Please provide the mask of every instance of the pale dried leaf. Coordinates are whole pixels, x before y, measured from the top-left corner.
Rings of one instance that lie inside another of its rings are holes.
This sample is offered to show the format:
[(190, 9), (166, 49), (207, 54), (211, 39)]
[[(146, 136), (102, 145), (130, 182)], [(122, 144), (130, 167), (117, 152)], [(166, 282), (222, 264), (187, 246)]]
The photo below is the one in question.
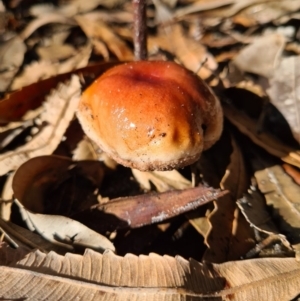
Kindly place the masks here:
[(23, 62), (25, 51), (26, 53), (26, 47), (22, 39), (18, 35), (10, 40), (4, 43), (0, 47), (0, 92), (6, 91), (10, 84), (13, 78), (18, 71)]
[(106, 44), (110, 51), (114, 53), (119, 60), (133, 60), (133, 53), (124, 41), (119, 38), (105, 23), (101, 21), (100, 17), (94, 13), (92, 14), (88, 14), (77, 16), (75, 18), (79, 25), (85, 33), (91, 40), (92, 44), (94, 39), (98, 39), (102, 40)]
[[(207, 10), (202, 13), (202, 17), (211, 18), (228, 18), (236, 15), (242, 12), (247, 11), (250, 17), (255, 17), (255, 19), (258, 23), (262, 23), (269, 22), (282, 16), (299, 9), (300, 5), (299, 0), (248, 0), (236, 0), (234, 1), (219, 1), (221, 5), (218, 6), (214, 9)], [(225, 5), (229, 2), (233, 5)]]
[(23, 220), (31, 231), (35, 231), (48, 241), (59, 246), (72, 249), (77, 247), (84, 248), (91, 248), (102, 253), (105, 249), (115, 250), (114, 246), (107, 238), (76, 221), (66, 217), (57, 215), (35, 214), (27, 210), (19, 201), (15, 200), (15, 203), (18, 207)]
[(58, 74), (61, 74), (69, 72), (73, 70), (74, 70), (85, 67), (88, 65), (89, 60), (92, 49), (92, 46), (89, 42), (88, 44), (81, 48), (77, 50), (75, 55), (62, 63), (58, 65)]
[(181, 175), (177, 170), (169, 171), (164, 171), (142, 172), (132, 168), (132, 172), (135, 178), (141, 185), (144, 189), (151, 190), (151, 182), (159, 192), (164, 192), (173, 189), (184, 189), (192, 187), (192, 183)]
[(98, 158), (98, 156), (93, 147), (92, 143), (87, 139), (82, 139), (77, 145), (73, 152), (73, 156), (72, 159), (76, 161), (83, 160), (97, 160)]
[[(257, 1), (258, 3), (251, 5), (245, 9), (239, 11), (237, 14), (239, 16), (252, 19), (252, 22), (258, 24), (263, 24), (274, 21), (277, 22), (277, 19), (284, 16), (288, 17), (288, 20), (291, 20), (293, 18), (289, 15), (293, 12), (299, 10), (300, 6), (299, 1), (295, 0), (282, 0), (278, 1), (270, 0), (265, 0), (263, 1)], [(237, 4), (242, 1), (238, 0)]]
[(115, 6), (125, 3), (126, 0), (91, 0), (87, 1), (77, 0), (69, 0), (68, 3), (62, 6), (58, 9), (58, 12), (69, 17), (73, 16), (80, 13), (84, 13), (92, 10), (98, 6), (103, 6), (107, 8), (112, 8)]
[(76, 53), (76, 49), (72, 46), (68, 44), (51, 44), (53, 45), (45, 46), (41, 46), (37, 47), (36, 51), (42, 61), (43, 60), (54, 62), (61, 60), (67, 59), (68, 58)]
[(265, 132), (259, 133), (257, 131), (257, 122), (249, 117), (244, 113), (236, 109), (232, 106), (227, 104), (223, 104), (223, 108), (226, 118), (240, 130), (244, 134), (249, 137), (252, 141), (264, 149), (271, 154), (279, 158), (283, 161), (290, 164), (295, 166), (300, 167), (300, 151), (285, 145), (273, 136)]
[(180, 24), (174, 24), (174, 25), (167, 27), (163, 30), (156, 36), (149, 36), (148, 43), (148, 48), (153, 50), (159, 48), (174, 54), (181, 63), (188, 69), (199, 75), (201, 78), (205, 79), (211, 76), (213, 70), (217, 69), (217, 64), (212, 55), (208, 52), (206, 48), (198, 42), (191, 38), (185, 35), (182, 28)]
[(43, 106), (44, 110), (41, 115), (40, 118), (45, 125), (41, 131), (30, 141), (26, 144), (12, 151), (10, 151), (0, 155), (0, 176), (8, 172), (8, 171), (17, 169), (21, 164), (25, 162), (30, 158), (42, 155), (51, 154), (60, 142), (63, 135), (74, 115), (80, 97), (81, 87), (78, 76), (73, 75), (70, 81), (66, 84), (60, 84), (56, 90), (49, 96)]
[(25, 40), (26, 39), (39, 28), (42, 26), (52, 23), (59, 23), (72, 25), (76, 25), (77, 24), (73, 20), (59, 14), (49, 12), (51, 13), (44, 14), (39, 17), (39, 18), (32, 20), (20, 34), (21, 39)]
[(266, 91), (270, 97), (271, 102), (281, 113), (284, 116), (288, 123), (295, 139), (300, 143), (300, 70), (299, 72), (300, 64), (300, 56), (291, 56), (293, 57), (284, 58), (275, 72), (273, 78), (270, 79), (270, 88)]
[(300, 190), (300, 186), (295, 183), (290, 176), (285, 173), (281, 166), (277, 165), (255, 172), (255, 175), (259, 188), (265, 195), (267, 205), (273, 209), (272, 214), (277, 223), (277, 225), (280, 229), (287, 237), (295, 250), (297, 259), (300, 259), (300, 204), (299, 200)]
[(282, 53), (284, 49), (286, 40), (284, 36), (280, 34), (270, 34), (272, 35), (263, 36), (259, 37), (251, 44), (247, 46), (242, 50), (238, 54), (233, 61), (233, 62), (240, 70), (253, 73), (264, 76), (269, 78), (273, 76), (274, 72), (280, 61)]
[(211, 10), (225, 6), (232, 4), (236, 2), (235, 0), (207, 0), (205, 1), (196, 1), (191, 4), (192, 5), (185, 6), (176, 10), (175, 14), (174, 12), (174, 17), (177, 18), (182, 17), (188, 14), (194, 14), (192, 13), (202, 12), (207, 10)]
[(157, 300), (210, 300), (255, 301), (260, 300), (289, 301), (299, 294), (300, 278), (300, 263), (291, 258), (261, 259), (225, 263), (220, 265), (202, 264), (192, 259), (188, 261), (180, 257), (160, 256), (156, 254), (136, 256), (128, 253), (125, 257), (120, 257), (110, 252), (106, 252), (102, 255), (91, 250), (87, 250), (83, 256), (73, 254), (59, 255), (53, 252), (47, 254), (37, 251), (26, 254), (1, 246), (0, 267), (0, 291), (3, 298), (25, 298), (29, 301), (34, 300), (90, 300), (134, 300), (138, 301)]
[(16, 90), (34, 83), (47, 78), (54, 76), (58, 73), (57, 68), (58, 70), (58, 64), (54, 64), (48, 61), (41, 60), (41, 61), (36, 62), (36, 61), (31, 63), (31, 64), (25, 66), (22, 72), (16, 77), (14, 79), (11, 86), (11, 90)]

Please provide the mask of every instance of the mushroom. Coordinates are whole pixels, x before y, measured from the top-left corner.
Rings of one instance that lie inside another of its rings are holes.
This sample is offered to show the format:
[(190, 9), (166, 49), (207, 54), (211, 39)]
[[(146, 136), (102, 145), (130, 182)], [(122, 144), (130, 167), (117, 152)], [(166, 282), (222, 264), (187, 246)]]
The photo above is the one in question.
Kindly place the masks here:
[(198, 160), (202, 152), (212, 146), (220, 137), (223, 124), (223, 116), (220, 102), (206, 83), (194, 74), (183, 67), (173, 62), (159, 61), (136, 61), (115, 66), (107, 71), (92, 83), (83, 93), (78, 108), (77, 115), (85, 133), (91, 139), (109, 156), (122, 165), (144, 171), (177, 169), (193, 163)]

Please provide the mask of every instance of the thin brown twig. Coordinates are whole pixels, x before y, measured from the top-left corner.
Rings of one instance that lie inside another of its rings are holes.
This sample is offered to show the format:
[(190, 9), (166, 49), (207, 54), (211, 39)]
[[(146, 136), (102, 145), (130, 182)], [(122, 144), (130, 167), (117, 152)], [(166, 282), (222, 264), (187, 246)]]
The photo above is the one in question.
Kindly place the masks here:
[(147, 58), (147, 32), (146, 11), (146, 0), (132, 0), (134, 17), (133, 26), (133, 32), (134, 52), (135, 60), (146, 60)]

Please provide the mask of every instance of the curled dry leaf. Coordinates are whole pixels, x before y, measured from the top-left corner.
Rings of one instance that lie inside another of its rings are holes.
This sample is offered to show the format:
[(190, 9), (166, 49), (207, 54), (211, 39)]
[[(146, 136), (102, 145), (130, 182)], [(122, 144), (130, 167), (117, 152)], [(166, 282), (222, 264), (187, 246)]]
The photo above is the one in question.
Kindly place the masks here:
[(279, 66), (276, 70), (273, 77), (270, 80), (270, 88), (266, 91), (270, 97), (271, 102), (281, 113), (287, 121), (290, 127), (294, 137), (300, 145), (300, 92), (299, 88), (300, 84), (300, 56), (291, 56), (293, 57), (283, 58)]
[(128, 253), (125, 257), (120, 257), (109, 251), (102, 255), (88, 249), (83, 256), (73, 254), (59, 255), (53, 252), (46, 254), (39, 251), (31, 252), (26, 255), (2, 245), (0, 252), (0, 285), (1, 297), (9, 299), (25, 298), (29, 301), (34, 300), (86, 300), (111, 300), (118, 301), (135, 299), (139, 301), (156, 300), (210, 300), (255, 301), (259, 300), (288, 301), (293, 299), (299, 294), (300, 280), (300, 263), (293, 258), (259, 259), (218, 264), (202, 264), (192, 259), (188, 261), (180, 257), (160, 256), (153, 253), (148, 256), (136, 256)]
[(81, 161), (75, 162), (66, 157), (55, 156), (42, 156), (33, 158), (27, 161), (19, 167), (15, 174), (12, 185), (14, 196), (28, 209), (36, 213), (45, 213), (60, 214), (69, 216), (82, 210), (90, 208), (90, 206), (97, 204), (97, 195), (95, 192), (101, 185), (104, 175), (104, 167), (101, 162), (93, 161)]
[(280, 230), (286, 235), (293, 247), (296, 253), (296, 257), (300, 260), (300, 201), (299, 203), (300, 186), (293, 182), (292, 178), (285, 173), (281, 166), (276, 165), (256, 172), (255, 175), (259, 188), (265, 196), (267, 205), (272, 209), (272, 214)]
[(110, 232), (118, 229), (132, 227), (130, 228), (135, 228), (155, 223), (162, 222), (170, 218), (195, 209), (228, 193), (228, 191), (222, 191), (209, 187), (199, 186), (199, 187), (187, 189), (180, 191), (171, 191), (162, 193), (148, 194), (131, 197), (127, 197), (115, 199), (103, 204), (95, 206), (87, 212), (83, 212), (79, 215), (73, 217), (82, 222), (91, 228), (102, 233)]
[(250, 138), (253, 142), (261, 147), (271, 154), (279, 158), (283, 161), (290, 164), (295, 166), (300, 167), (300, 151), (285, 145), (273, 136), (265, 132), (259, 133), (257, 131), (257, 122), (249, 117), (244, 113), (238, 110), (232, 106), (227, 104), (223, 104), (223, 108), (226, 118), (240, 130), (244, 134)]
[(115, 249), (112, 243), (107, 238), (76, 221), (66, 217), (57, 215), (35, 214), (29, 211), (16, 199), (15, 202), (25, 223), (31, 231), (35, 231), (48, 241), (56, 245), (73, 250), (77, 248), (91, 248), (99, 252), (103, 252), (104, 250), (109, 249), (114, 251)]
[(30, 158), (42, 155), (51, 154), (59, 144), (62, 138), (64, 133), (73, 117), (80, 97), (81, 87), (78, 76), (73, 75), (70, 81), (65, 84), (60, 84), (56, 90), (52, 92), (52, 93), (43, 104), (44, 111), (41, 113), (40, 118), (44, 125), (43, 129), (29, 142), (13, 151), (10, 151), (0, 155), (0, 175), (5, 175), (8, 171), (17, 169), (21, 164), (25, 162)]
[(18, 71), (23, 62), (25, 51), (26, 53), (26, 47), (22, 39), (18, 35), (10, 40), (2, 44), (0, 48), (0, 92), (5, 92), (9, 86), (14, 77)]
[(222, 179), (220, 185), (224, 189), (228, 189), (230, 193), (215, 202), (215, 208), (208, 218), (211, 225), (211, 229), (206, 238), (206, 243), (209, 247), (204, 256), (205, 260), (213, 262), (224, 262), (230, 260), (236, 260), (248, 252), (254, 245), (253, 232), (243, 216), (241, 214), (236, 204), (237, 199), (240, 198), (247, 189), (248, 185), (248, 179), (245, 168), (243, 155), (242, 154), (235, 139), (231, 136), (231, 142), (233, 147), (233, 151), (230, 157), (230, 162)]

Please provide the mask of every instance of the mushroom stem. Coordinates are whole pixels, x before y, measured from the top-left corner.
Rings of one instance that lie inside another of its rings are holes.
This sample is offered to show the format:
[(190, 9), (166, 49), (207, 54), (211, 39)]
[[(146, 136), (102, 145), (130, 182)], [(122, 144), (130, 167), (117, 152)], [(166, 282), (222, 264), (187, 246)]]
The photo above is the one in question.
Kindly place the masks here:
[(147, 33), (146, 10), (146, 0), (132, 0), (133, 8), (133, 31), (134, 53), (135, 59), (136, 61), (141, 60), (146, 60), (147, 58)]

